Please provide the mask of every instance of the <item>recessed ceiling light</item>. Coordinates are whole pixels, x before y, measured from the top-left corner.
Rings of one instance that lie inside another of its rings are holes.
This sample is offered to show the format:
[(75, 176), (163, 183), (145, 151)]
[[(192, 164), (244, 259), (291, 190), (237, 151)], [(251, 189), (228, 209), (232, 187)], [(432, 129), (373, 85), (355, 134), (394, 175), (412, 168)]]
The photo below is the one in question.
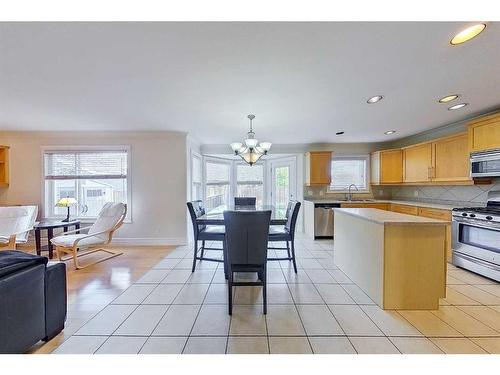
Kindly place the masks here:
[(447, 109), (449, 110), (456, 110), (464, 107), (468, 105), (468, 103), (459, 103), (461, 104), (457, 104), (452, 106)]
[(374, 96), (368, 99), (367, 102), (369, 104), (373, 104), (378, 102), (383, 99), (383, 96), (381, 95), (376, 95), (378, 96)]
[(457, 45), (466, 42), (480, 34), (486, 27), (486, 24), (482, 23), (480, 23), (468, 27), (457, 34), (451, 39), (450, 43), (453, 45)]
[(394, 130), (390, 130), (388, 131), (387, 131), (383, 134), (387, 135), (390, 135), (396, 133), (396, 131)]
[(439, 98), (439, 103), (447, 103), (456, 99), (460, 96), (455, 94), (453, 95), (449, 95), (444, 97), (440, 99)]
[(344, 131), (339, 131), (341, 132), (336, 132), (336, 135), (343, 135), (344, 133)]

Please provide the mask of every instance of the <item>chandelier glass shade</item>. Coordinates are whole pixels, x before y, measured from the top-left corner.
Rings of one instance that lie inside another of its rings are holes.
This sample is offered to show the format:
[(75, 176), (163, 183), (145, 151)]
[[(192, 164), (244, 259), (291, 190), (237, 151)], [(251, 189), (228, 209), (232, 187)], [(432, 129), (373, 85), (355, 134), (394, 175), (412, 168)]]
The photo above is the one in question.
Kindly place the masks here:
[(273, 144), (269, 142), (260, 142), (255, 138), (255, 134), (253, 131), (252, 122), (255, 116), (251, 114), (247, 116), (250, 121), (250, 128), (244, 143), (240, 142), (236, 142), (229, 144), (234, 153), (239, 156), (247, 163), (251, 166), (257, 162), (261, 157), (267, 154)]

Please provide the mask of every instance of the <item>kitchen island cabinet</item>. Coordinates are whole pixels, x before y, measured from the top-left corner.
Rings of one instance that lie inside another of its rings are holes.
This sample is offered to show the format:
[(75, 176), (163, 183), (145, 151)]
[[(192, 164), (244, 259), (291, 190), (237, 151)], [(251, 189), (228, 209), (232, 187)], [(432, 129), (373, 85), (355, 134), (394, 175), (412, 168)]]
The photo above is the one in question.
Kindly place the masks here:
[(440, 298), (445, 297), (446, 267), (446, 231), (447, 221), (397, 213), (370, 208), (335, 208), (335, 246), (334, 263), (375, 302), (383, 309), (438, 309)]

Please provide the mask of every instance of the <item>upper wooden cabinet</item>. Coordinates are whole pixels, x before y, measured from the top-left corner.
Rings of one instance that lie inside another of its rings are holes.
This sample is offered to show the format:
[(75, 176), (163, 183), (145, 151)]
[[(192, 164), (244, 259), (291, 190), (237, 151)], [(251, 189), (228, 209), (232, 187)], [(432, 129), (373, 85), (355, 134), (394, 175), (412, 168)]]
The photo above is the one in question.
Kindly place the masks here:
[(483, 151), (500, 148), (500, 113), (482, 117), (469, 123), (468, 129), (469, 145), (470, 152), (474, 152)]
[(468, 144), (468, 137), (466, 132), (458, 135), (445, 138), (432, 143), (433, 149), (432, 181), (440, 182), (459, 181), (465, 181), (470, 180), (470, 166)]
[(371, 183), (376, 185), (391, 184), (397, 184), (403, 182), (403, 169), (402, 162), (403, 164), (402, 149), (395, 149), (393, 150), (388, 150), (378, 151), (371, 154)]
[(408, 147), (403, 149), (403, 168), (404, 182), (412, 183), (431, 182), (432, 153), (432, 143), (425, 143)]
[(305, 172), (306, 185), (310, 186), (319, 185), (329, 185), (331, 182), (331, 166), (332, 152), (328, 151), (318, 151), (316, 152), (310, 152), (306, 153), (306, 174)]
[(9, 146), (0, 146), (0, 187), (7, 187), (9, 184)]
[(407, 147), (403, 149), (403, 159), (404, 183), (417, 183), (462, 182), (471, 182), (470, 173), (469, 153), (467, 133), (461, 133), (459, 134), (412, 146)]

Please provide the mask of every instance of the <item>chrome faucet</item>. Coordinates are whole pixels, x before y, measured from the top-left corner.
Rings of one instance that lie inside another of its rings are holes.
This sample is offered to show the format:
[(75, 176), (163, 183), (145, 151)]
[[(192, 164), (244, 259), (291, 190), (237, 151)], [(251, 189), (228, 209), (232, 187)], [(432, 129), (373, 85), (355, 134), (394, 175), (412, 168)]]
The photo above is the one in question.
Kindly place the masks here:
[(352, 184), (348, 186), (348, 189), (347, 200), (350, 201), (352, 200), (352, 196), (351, 187), (353, 187), (357, 190), (355, 191), (359, 191), (359, 190), (355, 184)]

